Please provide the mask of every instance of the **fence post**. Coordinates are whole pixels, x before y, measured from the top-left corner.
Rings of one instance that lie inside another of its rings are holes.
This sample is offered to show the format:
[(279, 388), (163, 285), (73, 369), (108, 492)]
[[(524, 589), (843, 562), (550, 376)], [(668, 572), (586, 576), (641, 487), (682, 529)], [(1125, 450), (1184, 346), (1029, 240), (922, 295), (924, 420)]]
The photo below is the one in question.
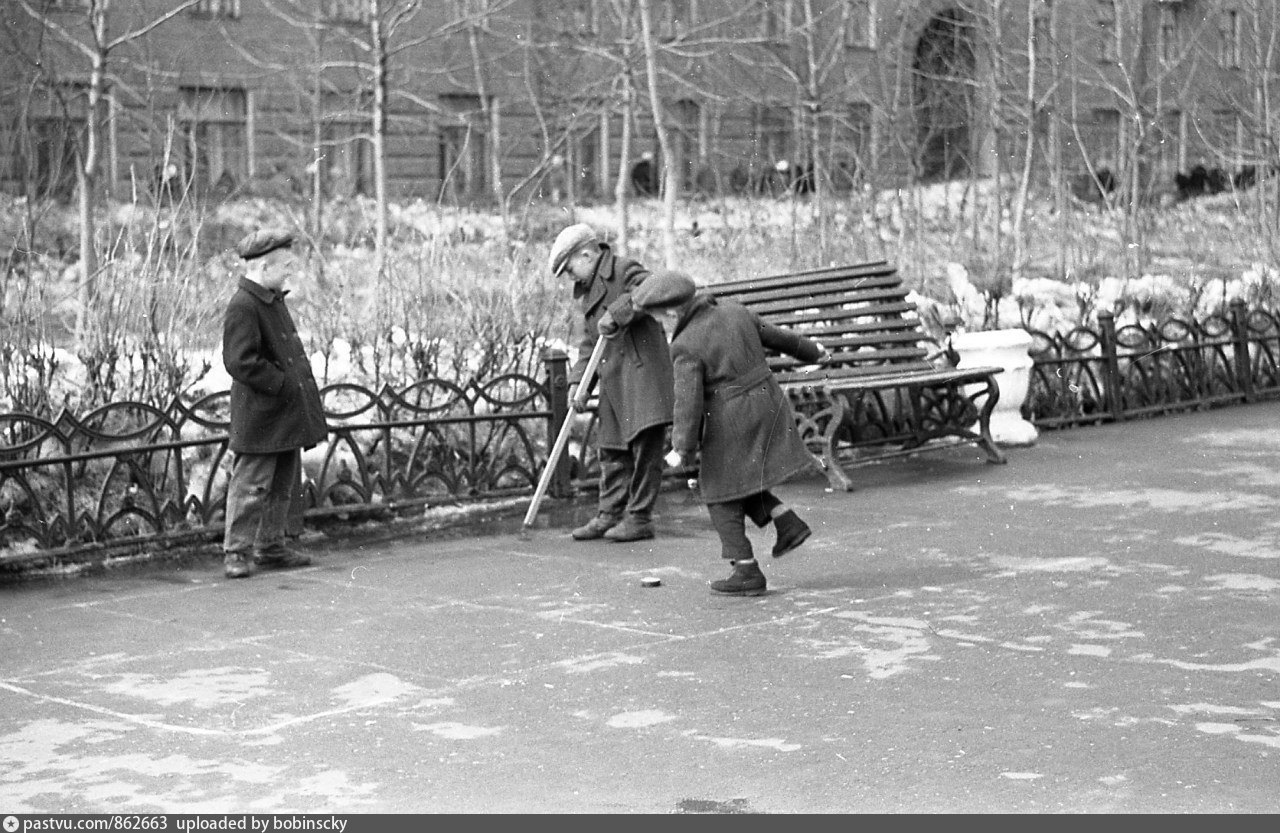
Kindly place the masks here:
[(1239, 297), (1230, 301), (1230, 307), (1235, 373), (1238, 388), (1245, 402), (1252, 401), (1254, 391), (1251, 360), (1249, 350), (1248, 318), (1245, 301)]
[[(550, 415), (548, 426), (547, 445), (544, 451), (548, 455), (565, 422), (569, 418), (568, 395), (568, 356), (564, 351), (557, 348), (547, 348), (543, 350), (542, 358), (547, 370), (546, 374)], [(570, 461), (568, 454), (562, 454), (557, 462), (547, 491), (554, 497), (561, 498), (569, 495), (571, 490)]]
[(1097, 315), (1101, 332), (1101, 342), (1103, 365), (1103, 379), (1106, 396), (1107, 409), (1115, 421), (1123, 421), (1124, 413), (1121, 376), (1119, 368), (1117, 339), (1114, 314), (1109, 311), (1102, 311)]

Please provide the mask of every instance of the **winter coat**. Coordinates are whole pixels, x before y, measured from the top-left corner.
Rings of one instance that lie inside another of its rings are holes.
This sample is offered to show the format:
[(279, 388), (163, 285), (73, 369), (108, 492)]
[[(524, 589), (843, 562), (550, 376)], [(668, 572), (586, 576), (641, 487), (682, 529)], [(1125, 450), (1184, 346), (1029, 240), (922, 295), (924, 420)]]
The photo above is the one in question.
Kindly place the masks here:
[(325, 439), (328, 431), (319, 391), (301, 341), (285, 303), (286, 292), (276, 292), (243, 277), (225, 312), (223, 336), (223, 363), (232, 380), (230, 396), (230, 450), (238, 453), (267, 454), (312, 447)]
[(712, 504), (741, 499), (764, 491), (815, 465), (796, 429), (792, 407), (766, 363), (766, 349), (778, 351), (807, 362), (816, 362), (821, 354), (816, 342), (772, 325), (737, 302), (698, 293), (675, 325), (671, 343), (676, 389), (672, 447), (688, 459), (700, 448), (699, 486), (703, 500)]
[(601, 245), (601, 255), (591, 280), (575, 283), (574, 295), (582, 311), (579, 358), (569, 375), (570, 384), (579, 384), (599, 334), (597, 326), (607, 309), (622, 331), (608, 339), (597, 371), (599, 398), (598, 442), (601, 448), (623, 449), (644, 429), (671, 424), (674, 400), (672, 362), (665, 333), (660, 322), (633, 307), (630, 292), (651, 274), (637, 262), (616, 257), (608, 245)]

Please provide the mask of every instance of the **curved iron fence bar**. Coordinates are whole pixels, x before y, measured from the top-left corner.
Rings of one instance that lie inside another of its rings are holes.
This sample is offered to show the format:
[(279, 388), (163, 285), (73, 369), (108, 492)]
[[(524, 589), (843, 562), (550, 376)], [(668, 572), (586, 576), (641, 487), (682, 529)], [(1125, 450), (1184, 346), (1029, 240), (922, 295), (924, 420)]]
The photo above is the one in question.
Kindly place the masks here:
[[(221, 531), (231, 454), (227, 448), (229, 391), (218, 391), (187, 402), (176, 398), (166, 409), (139, 402), (110, 403), (82, 416), (62, 411), (52, 420), (28, 414), (0, 414), (0, 566), (136, 544), (215, 538)], [(544, 464), (548, 441), (566, 416), (566, 400), (557, 387), (529, 376), (510, 373), (486, 380), (423, 379), (399, 391), (384, 384), (378, 392), (350, 383), (331, 384), (321, 390), (331, 431), (326, 443), (305, 455), (307, 516), (314, 519), (373, 512), (382, 513), (531, 492)], [(545, 358), (549, 378), (563, 379), (568, 357), (552, 351)], [(571, 484), (563, 477), (556, 488), (562, 494)]]
[[(231, 452), (226, 449), (230, 392), (220, 391), (160, 408), (137, 402), (112, 403), (80, 417), (64, 411), (52, 419), (28, 414), (0, 414), (0, 566), (136, 544), (162, 546), (220, 535)], [(545, 356), (546, 380), (510, 373), (486, 380), (422, 379), (398, 391), (385, 384), (377, 391), (347, 382), (321, 389), (331, 431), (328, 443), (305, 454), (307, 518), (314, 520), (400, 513), (430, 506), (530, 494), (546, 462), (547, 451), (569, 412), (567, 405), (567, 356), (554, 350)], [(1061, 334), (1030, 330), (1034, 362), (1022, 415), (1043, 429), (1059, 429), (1280, 396), (1280, 310), (1252, 309), (1235, 301), (1225, 314), (1120, 325), (1108, 314), (1099, 315), (1097, 327), (1078, 327)], [(594, 446), (597, 415), (583, 413), (568, 454), (559, 462), (552, 492), (562, 495), (594, 486), (599, 464)], [(880, 402), (878, 414), (887, 427), (899, 416), (895, 403)]]

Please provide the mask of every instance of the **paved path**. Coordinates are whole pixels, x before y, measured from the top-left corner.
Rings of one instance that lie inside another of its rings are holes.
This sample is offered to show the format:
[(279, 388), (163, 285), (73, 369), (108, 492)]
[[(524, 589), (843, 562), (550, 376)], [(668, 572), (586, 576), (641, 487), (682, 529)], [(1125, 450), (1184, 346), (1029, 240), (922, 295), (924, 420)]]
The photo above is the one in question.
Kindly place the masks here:
[(1043, 433), (1034, 447), (1010, 449), (1008, 466), (988, 465), (970, 448), (855, 469), (860, 491), (832, 494), (817, 477), (782, 488), (817, 531), (808, 544), (780, 560), (763, 559), (772, 592), (755, 600), (712, 596), (707, 581), (727, 574), (703, 509), (684, 491), (664, 495), (658, 540), (636, 544), (573, 543), (564, 516), (521, 541), (517, 519), (479, 534), (374, 543), (328, 542), (312, 567), (229, 582), (209, 556), (72, 579), (0, 587), (0, 813), (51, 812), (565, 812), (634, 813), (953, 812), (1276, 813), (1280, 805), (1280, 406), (1276, 402), (1112, 426)]

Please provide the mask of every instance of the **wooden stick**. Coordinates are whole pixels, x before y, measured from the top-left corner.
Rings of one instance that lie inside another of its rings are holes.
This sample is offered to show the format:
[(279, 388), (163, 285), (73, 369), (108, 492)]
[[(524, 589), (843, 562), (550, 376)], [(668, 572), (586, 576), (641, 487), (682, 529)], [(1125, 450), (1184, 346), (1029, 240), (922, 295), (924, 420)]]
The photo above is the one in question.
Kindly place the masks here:
[[(570, 413), (566, 418), (551, 450), (546, 464), (523, 522), (522, 532), (530, 529), (537, 514), (538, 509), (545, 495), (558, 460), (567, 444), (573, 423), (573, 415), (577, 412), (571, 409)], [(588, 389), (595, 376), (607, 339), (601, 336), (596, 342), (583, 375), (578, 385), (578, 393)]]

